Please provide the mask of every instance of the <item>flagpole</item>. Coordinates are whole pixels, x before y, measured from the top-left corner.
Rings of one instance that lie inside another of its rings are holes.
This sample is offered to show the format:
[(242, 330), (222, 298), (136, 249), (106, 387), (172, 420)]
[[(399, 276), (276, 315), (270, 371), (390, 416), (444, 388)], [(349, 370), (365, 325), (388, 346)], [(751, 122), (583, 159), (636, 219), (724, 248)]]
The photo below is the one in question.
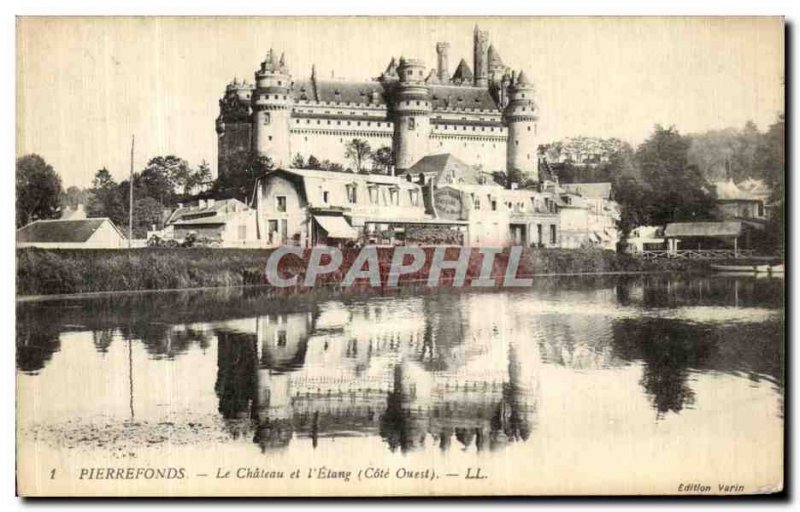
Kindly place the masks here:
[(135, 135), (132, 135), (130, 166), (129, 189), (129, 210), (128, 243), (129, 250), (132, 246), (132, 224), (133, 202), (133, 174), (134, 162), (133, 164), (134, 153)]

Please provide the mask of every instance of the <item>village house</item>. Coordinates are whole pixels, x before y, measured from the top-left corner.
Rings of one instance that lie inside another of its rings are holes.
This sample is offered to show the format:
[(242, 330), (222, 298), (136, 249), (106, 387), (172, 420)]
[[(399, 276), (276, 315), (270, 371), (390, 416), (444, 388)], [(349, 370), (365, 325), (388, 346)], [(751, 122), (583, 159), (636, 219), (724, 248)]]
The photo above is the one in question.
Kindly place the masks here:
[(46, 249), (117, 249), (127, 247), (127, 239), (109, 218), (90, 218), (88, 219), (64, 220), (37, 220), (17, 230), (16, 237), (17, 248), (34, 247)]
[(769, 191), (763, 183), (756, 180), (748, 180), (739, 185), (731, 179), (714, 183), (717, 199), (718, 216), (723, 220), (745, 220), (758, 223), (766, 220), (766, 202), (769, 196)]
[(551, 182), (546, 182), (542, 187), (519, 189), (513, 184), (510, 190), (493, 182), (481, 183), (480, 173), (461, 164), (450, 155), (433, 155), (422, 165), (416, 165), (416, 174), (409, 172), (398, 177), (300, 169), (283, 169), (268, 173), (259, 180), (256, 189), (258, 233), (268, 247), (291, 243), (305, 247), (321, 244), (438, 245), (445, 244), (504, 247), (511, 245), (576, 248), (589, 246), (615, 250), (618, 237), (616, 225), (619, 210), (610, 197), (610, 184), (587, 184), (569, 191)]
[[(281, 169), (269, 173), (259, 179), (256, 188), (256, 204), (259, 233), (269, 246), (291, 244), (306, 247), (321, 244), (344, 245), (358, 243), (381, 244), (419, 243), (462, 243), (466, 229), (466, 222), (435, 218), (426, 211), (423, 187), (402, 177), (300, 169)], [(440, 241), (430, 237), (433, 230), (445, 233)]]
[(612, 190), (611, 183), (605, 183), (573, 183), (560, 185), (564, 192), (559, 203), (562, 223), (561, 228), (564, 233), (562, 247), (570, 248), (588, 246), (598, 247), (615, 251), (619, 238), (617, 223), (620, 217), (619, 205), (612, 200)]
[(627, 252), (633, 254), (641, 254), (647, 251), (659, 251), (665, 249), (664, 228), (657, 226), (640, 226), (631, 230), (630, 234), (627, 238)]
[(167, 218), (164, 229), (148, 233), (148, 239), (154, 235), (167, 240), (183, 241), (191, 235), (222, 247), (258, 247), (263, 245), (258, 238), (256, 219), (256, 211), (237, 199), (201, 199), (195, 203), (185, 205), (181, 204)]
[(558, 216), (553, 195), (532, 189), (507, 189), (497, 184), (477, 185), (456, 183), (438, 187), (434, 193), (433, 203), (436, 216), (468, 222), (468, 244), (475, 246), (493, 246), (502, 247), (512, 245), (547, 247), (555, 247), (559, 246)]

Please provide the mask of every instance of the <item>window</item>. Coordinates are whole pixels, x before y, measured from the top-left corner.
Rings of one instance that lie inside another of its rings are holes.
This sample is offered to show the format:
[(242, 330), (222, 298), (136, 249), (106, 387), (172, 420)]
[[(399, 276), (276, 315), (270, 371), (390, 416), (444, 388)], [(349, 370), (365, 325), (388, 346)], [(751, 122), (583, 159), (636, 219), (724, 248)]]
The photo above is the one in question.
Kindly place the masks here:
[(281, 347), (282, 347), (286, 346), (287, 342), (287, 332), (284, 330), (278, 330), (275, 337), (276, 346)]
[(414, 206), (418, 206), (419, 204), (419, 194), (417, 190), (409, 190), (409, 195), (410, 203)]
[(556, 240), (556, 225), (551, 223), (550, 228), (550, 241), (551, 245), (556, 245), (557, 241)]
[(399, 189), (395, 188), (391, 188), (389, 192), (390, 192), (390, 203), (393, 205), (399, 205)]
[(492, 211), (496, 211), (497, 209), (497, 201), (493, 199), (491, 201), (491, 209)]
[(378, 191), (377, 187), (374, 186), (369, 188), (369, 192), (370, 202), (372, 204), (377, 204), (378, 202)]
[(408, 121), (408, 130), (410, 131), (415, 130), (415, 118), (411, 117)]
[(356, 196), (356, 188), (355, 184), (348, 184), (347, 186), (346, 184), (347, 191), (347, 195), (349, 203), (354, 204), (355, 204), (357, 199)]
[(480, 210), (481, 208), (481, 203), (479, 195), (474, 198), (474, 209), (476, 210)]
[(276, 211), (279, 212), (287, 212), (286, 208), (287, 204), (286, 200), (286, 196), (276, 196)]
[(328, 204), (329, 200), (329, 191), (323, 191), (322, 195), (323, 201), (326, 204)]
[(263, 125), (269, 125), (271, 121), (269, 112), (264, 112), (263, 117)]

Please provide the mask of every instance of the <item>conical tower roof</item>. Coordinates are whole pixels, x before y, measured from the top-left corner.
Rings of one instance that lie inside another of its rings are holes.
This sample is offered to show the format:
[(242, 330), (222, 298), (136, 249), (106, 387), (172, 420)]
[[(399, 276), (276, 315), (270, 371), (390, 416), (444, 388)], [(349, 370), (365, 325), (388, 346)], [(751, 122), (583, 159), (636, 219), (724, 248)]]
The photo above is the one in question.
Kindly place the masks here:
[(473, 74), (469, 66), (466, 61), (462, 58), (459, 63), (451, 80), (455, 83), (471, 83), (473, 80)]
[(518, 86), (530, 86), (532, 85), (525, 74), (523, 70), (522, 72), (522, 69), (517, 77), (517, 82)]
[(503, 62), (499, 54), (492, 44), (490, 45), (487, 52), (487, 56), (489, 69), (494, 69), (501, 68), (505, 67)]

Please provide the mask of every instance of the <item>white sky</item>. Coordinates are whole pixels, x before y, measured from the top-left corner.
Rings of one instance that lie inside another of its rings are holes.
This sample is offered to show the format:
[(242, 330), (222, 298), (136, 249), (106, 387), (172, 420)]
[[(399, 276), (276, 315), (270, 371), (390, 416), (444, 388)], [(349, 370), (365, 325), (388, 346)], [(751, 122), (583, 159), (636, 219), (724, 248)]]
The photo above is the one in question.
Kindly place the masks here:
[(477, 20), (508, 66), (524, 70), (537, 86), (541, 142), (577, 135), (621, 138), (635, 144), (646, 138), (655, 123), (675, 125), (684, 133), (742, 125), (751, 118), (764, 130), (783, 109), (784, 24), (780, 18), (517, 18), (214, 18), (25, 18), (18, 22), (17, 155), (35, 152), (44, 157), (60, 174), (65, 185), (88, 186), (96, 170), (106, 165), (118, 180), (128, 174), (131, 133), (136, 135), (135, 169), (140, 170), (149, 158), (161, 154), (175, 154), (195, 165), (205, 158), (216, 170), (216, 136), (214, 122), (225, 85), (233, 76), (250, 79), (269, 47), (284, 51), (294, 77), (307, 77), (314, 62), (319, 76), (362, 79), (379, 75), (394, 54), (422, 58), (429, 67), (436, 67), (435, 42), (450, 41), (450, 73), (463, 56), (472, 68), (472, 29)]

